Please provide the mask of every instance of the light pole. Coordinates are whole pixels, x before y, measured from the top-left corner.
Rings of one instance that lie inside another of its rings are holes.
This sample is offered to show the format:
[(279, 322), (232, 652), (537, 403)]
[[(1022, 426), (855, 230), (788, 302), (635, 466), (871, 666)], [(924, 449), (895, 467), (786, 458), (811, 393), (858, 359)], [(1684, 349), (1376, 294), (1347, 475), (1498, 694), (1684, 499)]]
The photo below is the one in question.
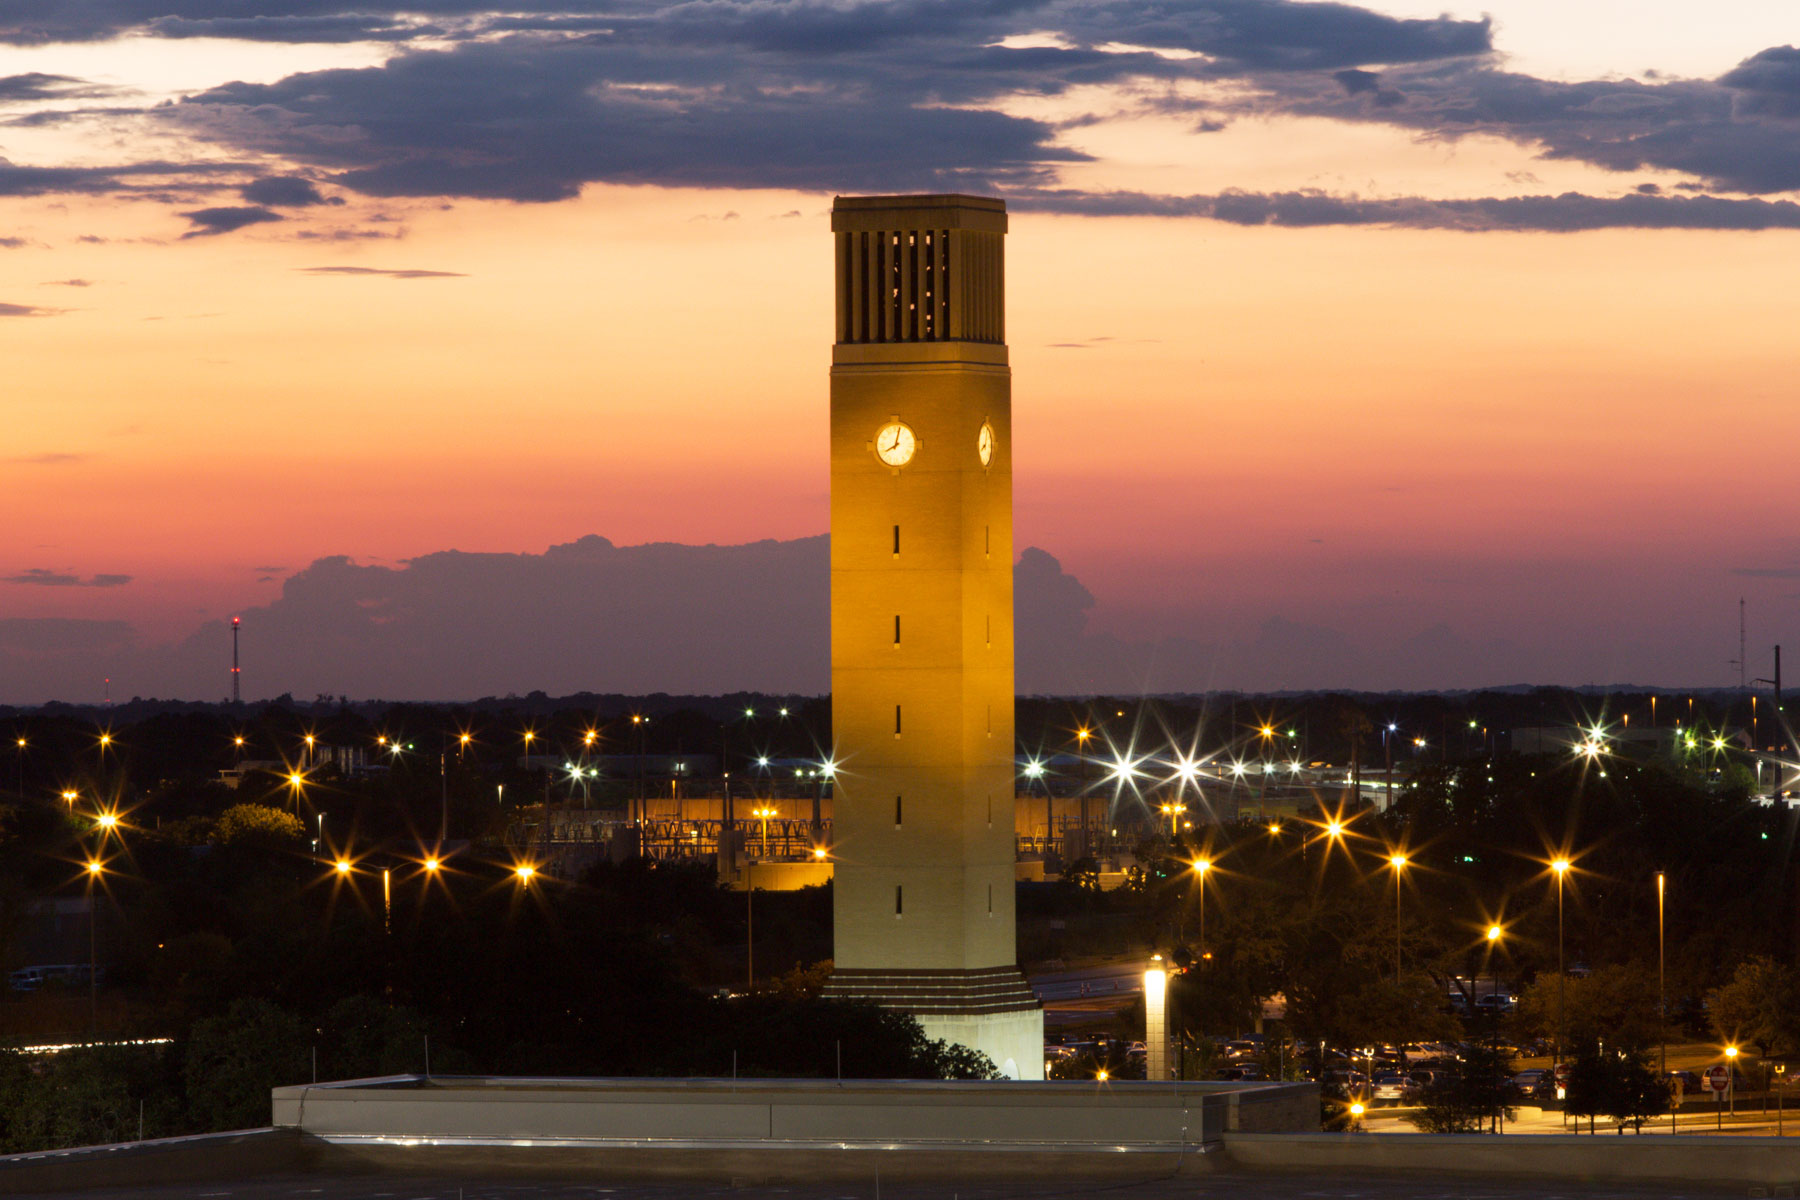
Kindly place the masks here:
[(1396, 988), (1400, 986), (1401, 974), (1402, 942), (1401, 922), (1402, 918), (1402, 874), (1409, 862), (1405, 853), (1392, 853), (1388, 861), (1393, 873), (1395, 888), (1395, 919), (1396, 923), (1394, 967)]
[[(1504, 1083), (1498, 1048), (1498, 1010), (1496, 1006), (1490, 1015), (1490, 1051), (1494, 1059), (1496, 1072), (1495, 1093), (1494, 1129), (1496, 1134), (1503, 1133), (1503, 1119), (1504, 1108), (1503, 1099)], [(1485, 957), (1487, 964), (1491, 966), (1494, 949), (1499, 946), (1504, 929), (1497, 922), (1489, 925), (1486, 935)]]
[(769, 819), (777, 815), (777, 810), (771, 805), (763, 804), (755, 808), (752, 815), (761, 822), (761, 852), (764, 858), (768, 858), (768, 832), (767, 828)]
[(90, 997), (90, 1037), (97, 1037), (97, 902), (94, 885), (101, 879), (105, 865), (98, 859), (90, 859), (86, 865), (86, 874), (90, 941), (89, 987)]
[(1085, 857), (1091, 856), (1088, 827), (1088, 795), (1090, 776), (1088, 752), (1088, 743), (1092, 736), (1092, 730), (1085, 726), (1076, 729), (1078, 752), (1082, 770), (1082, 777), (1079, 806), (1079, 846), (1080, 856)]
[[(1054, 838), (1054, 801), (1046, 784), (1046, 833), (1044, 843), (1044, 853), (1047, 860), (1051, 851)], [(1043, 763), (1037, 759), (1027, 760), (1023, 772), (1026, 778), (1026, 788), (1028, 797), (1034, 781), (1040, 780), (1044, 773)]]
[(1658, 908), (1659, 988), (1659, 1008), (1660, 1068), (1665, 1084), (1667, 1081), (1666, 1038), (1666, 993), (1664, 921), (1665, 895), (1665, 874), (1659, 871), (1656, 877)]
[(1180, 815), (1186, 811), (1186, 805), (1178, 802), (1163, 803), (1160, 807), (1162, 812), (1169, 816), (1171, 831), (1171, 843), (1175, 844), (1179, 838), (1178, 824)]
[(1200, 956), (1204, 961), (1205, 953), (1205, 913), (1206, 875), (1213, 865), (1209, 859), (1202, 858), (1193, 863), (1198, 880), (1199, 900), (1199, 946)]
[(23, 760), (28, 743), (25, 737), (21, 736), (16, 739), (17, 761), (16, 793), (22, 798), (23, 794)]
[(1562, 1060), (1566, 1028), (1566, 976), (1564, 952), (1564, 907), (1563, 902), (1564, 878), (1571, 865), (1568, 859), (1558, 858), (1550, 864), (1556, 876), (1558, 921), (1558, 1027), (1554, 1063), (1560, 1065)]
[(644, 757), (645, 753), (645, 728), (649, 719), (641, 714), (633, 713), (631, 720), (636, 734), (637, 750), (636, 757), (637, 779), (636, 813), (631, 817), (633, 825), (641, 820), (644, 805), (645, 769)]
[(1739, 1054), (1739, 1048), (1735, 1045), (1728, 1045), (1725, 1050), (1725, 1054), (1727, 1061), (1727, 1082), (1726, 1093), (1731, 1113), (1735, 1116), (1735, 1080), (1737, 1076), (1736, 1065), (1736, 1060)]

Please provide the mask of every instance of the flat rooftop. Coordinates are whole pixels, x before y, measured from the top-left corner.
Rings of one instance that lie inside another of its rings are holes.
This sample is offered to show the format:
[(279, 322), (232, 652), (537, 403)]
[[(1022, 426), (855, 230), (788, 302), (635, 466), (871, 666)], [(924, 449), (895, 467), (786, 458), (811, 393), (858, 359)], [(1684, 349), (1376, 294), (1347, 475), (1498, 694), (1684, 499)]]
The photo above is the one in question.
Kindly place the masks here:
[(318, 1172), (216, 1180), (203, 1184), (101, 1188), (70, 1192), (14, 1194), (64, 1200), (76, 1195), (89, 1200), (472, 1200), (674, 1200), (714, 1195), (749, 1200), (1011, 1200), (1094, 1197), (1098, 1200), (1247, 1200), (1557, 1200), (1563, 1198), (1670, 1200), (1747, 1194), (1743, 1188), (1625, 1187), (1572, 1180), (1548, 1186), (1541, 1180), (1502, 1181), (1449, 1178), (1434, 1181), (1378, 1175), (1346, 1175), (1341, 1172), (1279, 1174), (1222, 1170), (1204, 1174), (1131, 1180), (1118, 1178), (916, 1183), (896, 1180), (735, 1186), (728, 1180), (643, 1182), (575, 1171), (563, 1176), (484, 1175), (478, 1171), (343, 1174)]

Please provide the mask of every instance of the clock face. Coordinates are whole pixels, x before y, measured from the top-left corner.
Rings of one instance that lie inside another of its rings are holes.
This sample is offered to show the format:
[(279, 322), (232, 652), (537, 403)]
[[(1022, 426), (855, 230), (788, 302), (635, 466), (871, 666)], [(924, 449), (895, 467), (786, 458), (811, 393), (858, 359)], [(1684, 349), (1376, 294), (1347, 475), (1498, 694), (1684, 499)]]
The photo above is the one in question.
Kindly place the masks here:
[(995, 435), (991, 424), (984, 422), (978, 433), (977, 446), (979, 461), (984, 468), (990, 465), (993, 453), (995, 441)]
[(874, 449), (881, 462), (892, 467), (904, 466), (913, 458), (917, 447), (916, 437), (912, 429), (902, 422), (894, 421), (881, 426), (876, 435)]

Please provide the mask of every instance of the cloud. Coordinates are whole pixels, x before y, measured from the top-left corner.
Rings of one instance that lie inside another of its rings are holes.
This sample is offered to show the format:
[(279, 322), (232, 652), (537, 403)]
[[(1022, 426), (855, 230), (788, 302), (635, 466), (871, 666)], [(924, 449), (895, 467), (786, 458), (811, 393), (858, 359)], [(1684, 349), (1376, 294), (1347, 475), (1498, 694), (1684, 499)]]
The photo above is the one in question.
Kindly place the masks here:
[(8, 461), (15, 464), (49, 466), (72, 465), (86, 460), (89, 456), (85, 454), (62, 452), (45, 452), (40, 454), (12, 457)]
[(388, 269), (353, 266), (318, 266), (295, 269), (305, 273), (320, 275), (375, 276), (402, 279), (437, 278), (466, 278), (465, 273), (423, 269)]
[[(841, 191), (981, 190), (1060, 212), (1115, 212), (1281, 225), (1335, 224), (1471, 230), (1637, 228), (1773, 229), (1793, 227), (1782, 201), (1746, 206), (1735, 199), (1800, 189), (1800, 50), (1772, 46), (1715, 79), (1547, 80), (1504, 68), (1489, 19), (1403, 19), (1332, 0), (939, 0), (621, 0), (595, 12), (528, 0), (499, 12), (462, 0), (352, 4), (347, 0), (267, 0), (250, 16), (224, 14), (216, 3), (169, 8), (168, 0), (16, 0), (0, 23), (0, 41), (29, 43), (142, 34), (293, 42), (394, 41), (404, 48), (376, 66), (305, 72), (267, 83), (234, 82), (143, 111), (175, 136), (206, 142), (220, 159), (285, 165), (239, 188), (253, 207), (197, 209), (192, 238), (282, 218), (274, 209), (331, 203), (314, 179), (369, 196), (563, 201), (591, 184)], [(1295, 117), (1388, 124), (1433, 139), (1501, 137), (1543, 156), (1619, 172), (1668, 171), (1686, 177), (1671, 187), (1717, 193), (1654, 207), (1604, 195), (1384, 199), (1226, 190), (1208, 198), (1086, 192), (1058, 185), (1063, 170), (1091, 159), (1066, 141), (1074, 125), (1144, 111), (1174, 115), (1197, 134), (1249, 118)], [(179, 164), (29, 168), (0, 163), (0, 196), (147, 189), (139, 173), (219, 187), (206, 172), (244, 168), (212, 160), (182, 176)], [(1109, 88), (1121, 112), (1055, 123), (1019, 115), (1018, 99), (1072, 94)], [(88, 85), (64, 76), (10, 76), (14, 89), (39, 97)], [(366, 231), (302, 229), (297, 236), (338, 241), (373, 236)], [(71, 115), (37, 112), (20, 119), (52, 122)]]
[(0, 578), (0, 583), (20, 585), (59, 587), (108, 588), (129, 584), (134, 577), (122, 574), (97, 574), (84, 578), (76, 574), (55, 571), (43, 568), (32, 568), (19, 575)]
[(72, 278), (67, 280), (44, 281), (42, 286), (59, 286), (79, 288), (86, 288), (92, 286), (93, 281), (79, 278)]
[(1555, 196), (1497, 197), (1443, 200), (1414, 197), (1368, 198), (1309, 190), (1274, 193), (1231, 191), (1209, 195), (1171, 196), (1131, 192), (1096, 193), (1048, 190), (1015, 199), (1015, 208), (1090, 215), (1204, 217), (1233, 224), (1290, 227), (1357, 226), (1484, 231), (1574, 232), (1610, 228), (1744, 230), (1800, 229), (1800, 205), (1788, 200), (1738, 199), (1704, 196), (1675, 197), (1637, 193), (1611, 198), (1568, 193)]
[(38, 73), (27, 73), (0, 77), (0, 104), (36, 101), (97, 97), (114, 94), (115, 89), (69, 76)]
[(1800, 579), (1800, 565), (1791, 567), (1763, 568), (1738, 567), (1732, 569), (1732, 574), (1745, 577), (1779, 579)]
[(417, 37), (439, 37), (446, 32), (442, 27), (388, 17), (350, 13), (314, 15), (279, 15), (191, 17), (163, 16), (148, 22), (143, 28), (152, 35), (165, 38), (222, 38), (266, 42), (305, 43), (335, 43), (369, 41), (399, 41)]
[(1766, 49), (1745, 60), (1737, 67), (1719, 78), (1721, 84), (1737, 92), (1736, 112), (1746, 116), (1800, 117), (1800, 47), (1783, 46)]
[(66, 310), (54, 308), (6, 303), (0, 303), (0, 318), (13, 317), (39, 317), (59, 315)]
[(14, 249), (21, 248), (29, 244), (27, 240), (21, 237), (11, 236), (0, 237), (0, 248), (9, 249)]
[(185, 212), (179, 214), (193, 224), (194, 228), (182, 235), (184, 239), (216, 235), (241, 229), (254, 224), (285, 220), (282, 215), (262, 207), (225, 206)]
[[(55, 194), (100, 194), (119, 191), (142, 192), (162, 187), (161, 183), (138, 182), (147, 179), (177, 180), (187, 184), (218, 174), (236, 172), (242, 169), (235, 164), (223, 162), (181, 162), (161, 159), (110, 166), (19, 166), (0, 158), (0, 197), (24, 197)], [(105, 241), (83, 234), (81, 241)]]
[(313, 182), (303, 178), (287, 176), (267, 176), (255, 180), (239, 189), (244, 199), (258, 205), (286, 207), (298, 207), (327, 204), (340, 205), (344, 203), (341, 198), (326, 198)]

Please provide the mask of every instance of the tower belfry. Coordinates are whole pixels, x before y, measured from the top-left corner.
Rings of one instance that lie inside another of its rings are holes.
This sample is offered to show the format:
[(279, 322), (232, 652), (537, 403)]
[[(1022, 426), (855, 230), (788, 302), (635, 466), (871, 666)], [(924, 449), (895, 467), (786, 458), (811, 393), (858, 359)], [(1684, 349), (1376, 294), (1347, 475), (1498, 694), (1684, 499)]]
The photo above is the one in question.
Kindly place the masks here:
[(831, 625), (833, 731), (839, 766), (834, 782), (835, 971), (826, 993), (913, 1012), (929, 1034), (984, 1051), (1010, 1076), (1042, 1078), (1042, 1011), (1016, 964), (1014, 798), (1014, 683), (1010, 373), (1004, 335), (1004, 203), (962, 195), (837, 198), (831, 219), (836, 245), (836, 333), (831, 374)]

